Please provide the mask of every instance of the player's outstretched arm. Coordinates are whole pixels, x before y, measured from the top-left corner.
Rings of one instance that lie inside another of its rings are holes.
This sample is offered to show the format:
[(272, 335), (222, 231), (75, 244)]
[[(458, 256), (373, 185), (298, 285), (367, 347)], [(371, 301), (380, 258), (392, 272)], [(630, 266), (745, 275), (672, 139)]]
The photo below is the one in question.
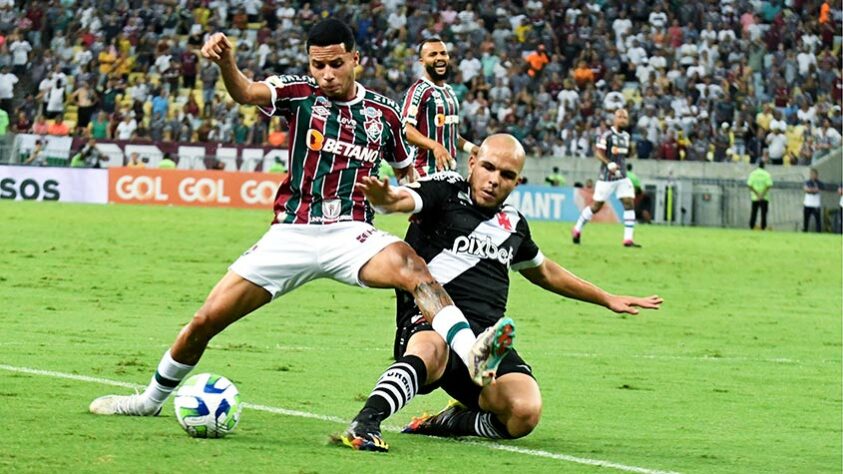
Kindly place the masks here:
[(551, 260), (546, 259), (537, 267), (521, 270), (521, 274), (534, 284), (552, 292), (571, 298), (603, 306), (617, 313), (639, 314), (638, 307), (649, 309), (658, 309), (663, 301), (661, 297), (654, 295), (646, 297), (636, 297), (610, 294), (593, 284), (578, 277)]
[(391, 187), (387, 178), (381, 180), (377, 178), (368, 176), (362, 178), (360, 183), (355, 184), (355, 188), (363, 193), (374, 208), (378, 211), (384, 213), (390, 213), (399, 212), (408, 213), (413, 212), (416, 208), (416, 202), (412, 194), (405, 189)]
[(214, 33), (201, 48), (201, 56), (212, 61), (218, 65), (227, 91), (236, 102), (246, 105), (271, 106), (272, 96), (268, 86), (260, 82), (255, 82), (246, 77), (237, 67), (233, 51), (233, 45), (223, 33)]

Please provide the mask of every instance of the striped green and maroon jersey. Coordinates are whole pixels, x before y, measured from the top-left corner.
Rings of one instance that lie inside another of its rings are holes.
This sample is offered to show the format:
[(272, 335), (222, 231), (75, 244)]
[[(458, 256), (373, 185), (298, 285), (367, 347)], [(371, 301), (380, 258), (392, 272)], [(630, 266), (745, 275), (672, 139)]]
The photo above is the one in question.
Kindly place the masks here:
[(326, 224), (349, 221), (372, 222), (373, 211), (362, 192), (354, 189), (364, 176), (377, 176), (381, 158), (397, 169), (409, 167), (413, 162), (415, 150), (407, 141), (398, 107), (394, 101), (356, 84), (356, 96), (349, 102), (336, 101), (327, 97), (311, 77), (285, 75), (270, 77), (263, 82), (270, 87), (272, 98), (271, 106), (260, 110), (267, 114), (284, 116), (289, 121), (289, 174), (277, 191), (274, 205), (275, 223), (306, 224)]
[[(407, 90), (402, 109), (402, 115), (407, 123), (414, 126), (422, 135), (443, 145), (452, 157), (456, 158), (459, 135), (459, 102), (452, 88), (446, 84), (441, 88), (426, 78), (420, 78)], [(425, 176), (436, 172), (436, 164), (434, 154), (429, 150), (419, 147), (414, 165), (420, 176)]]

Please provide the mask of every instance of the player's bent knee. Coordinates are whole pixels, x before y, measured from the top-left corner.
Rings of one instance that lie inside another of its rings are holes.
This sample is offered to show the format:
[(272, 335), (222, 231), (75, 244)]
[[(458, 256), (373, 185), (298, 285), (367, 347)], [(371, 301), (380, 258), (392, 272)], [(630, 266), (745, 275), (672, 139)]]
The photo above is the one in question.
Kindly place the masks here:
[(527, 435), (533, 431), (540, 421), (541, 413), (541, 404), (530, 400), (521, 399), (514, 400), (510, 407), (510, 414), (506, 429), (513, 438), (519, 438)]
[(223, 309), (214, 304), (213, 301), (208, 301), (195, 313), (187, 328), (195, 337), (209, 340), (224, 329), (227, 325), (224, 318), (220, 317), (220, 314)]
[(405, 355), (414, 355), (422, 359), (428, 374), (427, 379), (427, 383), (432, 383), (438, 380), (443, 375), (447, 365), (449, 349), (442, 338), (433, 331), (422, 331), (412, 336), (405, 352)]
[(435, 280), (430, 273), (424, 260), (408, 247), (400, 255), (396, 267), (398, 269), (399, 281), (404, 290), (412, 292), (419, 284), (429, 282), (434, 282)]

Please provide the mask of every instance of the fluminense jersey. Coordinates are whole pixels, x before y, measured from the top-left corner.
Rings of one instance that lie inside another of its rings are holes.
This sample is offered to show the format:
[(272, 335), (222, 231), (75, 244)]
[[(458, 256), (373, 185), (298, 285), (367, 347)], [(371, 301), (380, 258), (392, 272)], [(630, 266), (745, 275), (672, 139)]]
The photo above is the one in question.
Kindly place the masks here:
[(604, 152), (605, 156), (612, 162), (617, 163), (620, 174), (616, 175), (608, 171), (606, 164), (601, 164), (599, 180), (606, 181), (614, 181), (626, 178), (626, 166), (625, 161), (629, 153), (630, 143), (630, 137), (629, 133), (625, 131), (619, 132), (612, 126), (609, 130), (603, 133), (596, 144), (596, 148)]
[[(402, 109), (402, 115), (407, 123), (417, 128), (420, 133), (430, 139), (442, 144), (452, 157), (456, 157), (459, 135), (459, 102), (452, 88), (446, 84), (441, 88), (426, 78), (420, 78), (407, 90)], [(436, 172), (436, 163), (434, 154), (429, 150), (420, 147), (414, 165), (420, 176), (425, 176)]]
[(263, 82), (270, 87), (273, 105), (261, 111), (269, 115), (282, 115), (289, 121), (289, 173), (277, 192), (274, 205), (275, 217), (273, 223), (304, 224), (325, 224), (349, 221), (371, 222), (374, 212), (363, 194), (353, 188), (364, 176), (377, 176), (380, 160), (385, 159), (395, 168), (406, 168), (412, 164), (415, 150), (407, 141), (398, 107), (394, 101), (367, 89), (357, 82), (355, 98), (347, 102), (340, 102), (328, 98), (311, 77), (285, 75), (270, 77)]
[[(475, 206), (470, 195), (469, 185), (459, 174), (452, 172), (440, 172), (409, 185), (407, 189), (416, 194), (416, 210), (405, 239), (426, 262), (431, 273), (442, 285), (470, 322), (487, 328), (505, 314), (509, 287), (509, 271), (535, 267), (541, 264), (544, 258), (538, 247), (531, 238), (530, 230), (524, 216), (511, 205), (504, 205), (498, 209), (488, 210)], [(398, 291), (397, 306), (398, 327), (419, 313), (413, 298), (409, 293)]]

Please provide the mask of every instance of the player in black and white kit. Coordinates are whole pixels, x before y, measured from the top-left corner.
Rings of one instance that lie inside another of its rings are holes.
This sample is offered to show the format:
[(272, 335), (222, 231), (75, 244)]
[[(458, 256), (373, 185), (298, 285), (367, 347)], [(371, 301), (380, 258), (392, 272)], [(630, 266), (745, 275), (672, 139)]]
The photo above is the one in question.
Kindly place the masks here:
[[(374, 206), (383, 212), (406, 212), (414, 215), (405, 239), (427, 263), (432, 274), (447, 290), (466, 317), (475, 333), (483, 331), (505, 314), (509, 287), (509, 270), (518, 271), (533, 283), (557, 294), (604, 306), (616, 312), (637, 314), (636, 307), (658, 308), (662, 301), (657, 295), (643, 298), (613, 295), (575, 276), (543, 255), (532, 238), (527, 221), (518, 210), (504, 202), (516, 185), (523, 167), (525, 155), (522, 145), (511, 135), (499, 134), (485, 139), (477, 155), (469, 158), (469, 175), (467, 180), (453, 172), (443, 172), (404, 187), (394, 188), (376, 178), (364, 178), (359, 187)], [(529, 366), (515, 350), (510, 350), (498, 366), (495, 382), (482, 388), (473, 383), (465, 366), (423, 319), (409, 294), (398, 292), (395, 362), (381, 376), (362, 409), (339, 440), (356, 450), (388, 451), (380, 432), (380, 423), (399, 410), (418, 393), (428, 393), (440, 386), (457, 400), (437, 415), (415, 418), (404, 432), (441, 436), (479, 436), (491, 438), (517, 438), (529, 434), (539, 421), (542, 405), (540, 391)]]
[(623, 215), (624, 231), (623, 245), (627, 247), (641, 247), (633, 240), (634, 228), (636, 219), (634, 207), (634, 188), (631, 181), (626, 175), (626, 166), (625, 161), (628, 156), (631, 144), (630, 135), (624, 129), (628, 123), (628, 112), (624, 109), (617, 109), (614, 114), (613, 126), (601, 136), (596, 145), (596, 156), (601, 163), (600, 174), (594, 190), (592, 205), (584, 207), (572, 232), (572, 239), (574, 244), (580, 244), (582, 229), (603, 206), (605, 202), (612, 194), (616, 194), (625, 209)]

